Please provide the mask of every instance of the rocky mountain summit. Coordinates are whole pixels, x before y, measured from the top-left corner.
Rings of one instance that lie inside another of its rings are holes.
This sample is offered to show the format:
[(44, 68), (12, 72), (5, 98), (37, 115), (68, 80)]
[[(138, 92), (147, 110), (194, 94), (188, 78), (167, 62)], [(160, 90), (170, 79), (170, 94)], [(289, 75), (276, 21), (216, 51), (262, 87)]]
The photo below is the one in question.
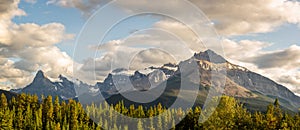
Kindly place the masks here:
[[(273, 102), (276, 98), (280, 100), (285, 107), (294, 110), (300, 108), (300, 98), (284, 86), (280, 85), (268, 78), (247, 69), (247, 68), (236, 65), (229, 62), (224, 58), (211, 50), (204, 51), (206, 52), (195, 53), (191, 58), (176, 64), (171, 63), (165, 64), (160, 67), (150, 67), (145, 69), (151, 70), (149, 74), (144, 74), (138, 71), (130, 74), (127, 69), (120, 68), (113, 71), (107, 76), (103, 82), (99, 82), (94, 85), (90, 85), (78, 80), (71, 80), (61, 75), (58, 77), (60, 81), (54, 82), (48, 79), (42, 71), (38, 71), (32, 83), (20, 90), (14, 90), (14, 92), (22, 93), (20, 92), (48, 96), (46, 95), (58, 96), (62, 99), (76, 98), (83, 95), (87, 97), (87, 100), (94, 97), (101, 95), (106, 99), (110, 98), (110, 100), (122, 100), (122, 97), (118, 96), (121, 93), (128, 93), (136, 91), (148, 91), (164, 85), (170, 90), (166, 90), (170, 93), (179, 91), (182, 78), (181, 72), (199, 72), (198, 76), (189, 77), (189, 75), (185, 76), (192, 84), (200, 84), (199, 89), (200, 93), (205, 96), (211, 87), (220, 85), (224, 81), (225, 86), (219, 90), (224, 94), (238, 98), (241, 102), (245, 103), (245, 106), (251, 107), (254, 109), (258, 109), (257, 103), (266, 104)], [(190, 67), (184, 68), (182, 66), (191, 64), (195, 62), (196, 68)], [(213, 76), (213, 72), (218, 72), (217, 76)], [(218, 80), (212, 80), (212, 77), (216, 78)]]

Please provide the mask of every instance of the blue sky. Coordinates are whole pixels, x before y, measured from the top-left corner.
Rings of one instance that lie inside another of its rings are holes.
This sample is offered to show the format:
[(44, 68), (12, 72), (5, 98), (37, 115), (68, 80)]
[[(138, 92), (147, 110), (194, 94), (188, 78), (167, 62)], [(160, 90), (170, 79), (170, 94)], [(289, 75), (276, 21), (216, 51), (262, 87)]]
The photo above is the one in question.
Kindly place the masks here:
[(250, 39), (254, 40), (263, 41), (271, 43), (273, 43), (273, 45), (265, 49), (268, 50), (275, 50), (279, 49), (286, 48), (294, 44), (299, 45), (300, 45), (300, 30), (298, 26), (294, 24), (286, 24), (281, 27), (277, 28), (274, 32), (265, 33), (257, 34), (251, 34), (244, 36), (233, 37), (233, 39), (237, 40)]
[(35, 4), (24, 2), (26, 1), (21, 1), (19, 7), (27, 13), (27, 16), (15, 17), (14, 20), (17, 23), (36, 23), (41, 25), (53, 22), (57, 22), (61, 23), (65, 25), (67, 29), (67, 32), (71, 33), (75, 33), (79, 32), (85, 21), (81, 15), (81, 12), (77, 10), (74, 8), (64, 8), (57, 6), (51, 5), (47, 5), (45, 0), (39, 0), (41, 1), (37, 1)]

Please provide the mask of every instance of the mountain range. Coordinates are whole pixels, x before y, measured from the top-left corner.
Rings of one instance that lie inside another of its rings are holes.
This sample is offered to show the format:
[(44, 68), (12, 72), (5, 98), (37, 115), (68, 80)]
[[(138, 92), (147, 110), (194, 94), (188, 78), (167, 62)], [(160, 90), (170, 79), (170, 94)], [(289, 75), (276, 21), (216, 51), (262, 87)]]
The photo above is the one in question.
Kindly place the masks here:
[[(266, 106), (271, 103), (276, 99), (279, 99), (283, 109), (289, 111), (297, 111), (300, 106), (300, 98), (284, 86), (277, 83), (268, 78), (247, 69), (247, 68), (236, 65), (229, 62), (224, 58), (211, 50), (207, 50), (207, 51), (194, 54), (191, 58), (176, 64), (169, 63), (165, 64), (160, 67), (153, 67), (145, 68), (150, 71), (150, 73), (144, 74), (138, 71), (128, 74), (129, 70), (121, 68), (113, 71), (109, 74), (103, 82), (99, 82), (94, 85), (90, 85), (78, 80), (71, 80), (61, 75), (58, 77), (59, 81), (52, 82), (42, 71), (38, 71), (31, 84), (21, 89), (13, 90), (10, 92), (19, 93), (37, 94), (40, 98), (43, 95), (59, 96), (60, 99), (65, 100), (82, 98), (79, 100), (85, 103), (89, 103), (90, 99), (97, 99), (101, 95), (110, 103), (116, 103), (123, 99), (125, 105), (136, 104), (141, 104), (126, 99), (123, 93), (130, 95), (134, 95), (139, 91), (163, 91), (159, 88), (162, 86), (166, 86), (159, 98), (149, 103), (141, 105), (150, 105), (160, 103), (167, 107), (171, 105), (176, 99), (180, 99), (184, 100), (185, 97), (178, 97), (178, 92), (181, 91), (188, 96), (192, 90), (184, 89), (180, 86), (183, 81), (181, 72), (183, 71), (190, 72), (188, 71), (194, 72), (195, 70), (191, 68), (182, 68), (179, 66), (187, 65), (193, 62), (197, 64), (197, 68), (199, 71), (199, 77), (192, 77), (186, 76), (185, 79), (188, 79), (188, 84), (199, 84), (197, 90), (199, 91), (195, 105), (203, 105), (208, 94), (212, 86), (216, 86), (222, 82), (216, 82), (211, 80), (212, 75), (212, 71), (226, 69), (226, 73), (221, 73), (218, 75), (225, 77), (224, 80), (225, 85), (223, 94), (234, 97), (242, 103), (251, 111), (265, 111)], [(152, 97), (155, 95), (147, 95), (146, 93), (145, 97)], [(198, 82), (197, 78), (201, 79)]]

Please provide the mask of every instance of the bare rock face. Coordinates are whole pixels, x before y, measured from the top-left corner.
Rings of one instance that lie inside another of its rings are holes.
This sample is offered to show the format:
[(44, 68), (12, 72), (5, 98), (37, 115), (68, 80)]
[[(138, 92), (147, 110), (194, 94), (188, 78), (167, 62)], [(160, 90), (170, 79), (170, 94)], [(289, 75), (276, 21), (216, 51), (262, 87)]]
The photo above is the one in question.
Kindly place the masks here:
[[(238, 97), (243, 97), (247, 98), (252, 97), (257, 95), (254, 93), (258, 93), (274, 99), (277, 98), (287, 101), (293, 106), (298, 107), (300, 106), (300, 98), (291, 91), (285, 87), (275, 82), (268, 78), (254, 72), (248, 70), (247, 68), (235, 65), (225, 60), (218, 55), (208, 50), (208, 52), (198, 53), (200, 54), (195, 54), (195, 58), (198, 60), (200, 73), (205, 77), (201, 77), (201, 82), (208, 84), (210, 83), (209, 78), (206, 71), (216, 70), (221, 67), (226, 67), (226, 79), (225, 94), (228, 95)], [(214, 61), (223, 61), (221, 62), (209, 62), (213, 58), (218, 59)], [(212, 58), (207, 58), (207, 54), (211, 54)]]
[(284, 99), (285, 100), (290, 101), (293, 105), (298, 106), (300, 105), (300, 98), (297, 96), (295, 94), (285, 87), (271, 80), (270, 79), (256, 73), (249, 71), (245, 71), (232, 69), (227, 71), (227, 75), (229, 79), (243, 87), (252, 91), (258, 92), (264, 95), (271, 96)]
[(199, 60), (209, 61), (210, 62), (219, 64), (220, 63), (225, 63), (227, 62), (226, 59), (225, 59), (221, 56), (217, 54), (213, 51), (212, 50), (208, 50), (204, 52), (196, 53), (194, 54), (194, 58), (198, 59)]
[(61, 75), (59, 76), (60, 82), (53, 82), (47, 78), (44, 73), (45, 72), (39, 71), (38, 71), (32, 83), (27, 86), (20, 91), (21, 92), (27, 93), (30, 94), (37, 94), (40, 98), (43, 94), (43, 96), (47, 96), (50, 95), (54, 97), (56, 96), (69, 98), (73, 98), (77, 95), (76, 94), (74, 87), (74, 83), (70, 81), (66, 78)]

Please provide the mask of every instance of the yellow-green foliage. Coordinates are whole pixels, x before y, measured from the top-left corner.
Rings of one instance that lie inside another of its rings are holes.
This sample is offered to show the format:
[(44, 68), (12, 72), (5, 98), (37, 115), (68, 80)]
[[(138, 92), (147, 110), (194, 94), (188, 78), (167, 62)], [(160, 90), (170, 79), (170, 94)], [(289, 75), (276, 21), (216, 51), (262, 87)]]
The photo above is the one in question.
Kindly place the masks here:
[[(67, 102), (60, 102), (57, 97), (53, 100), (51, 96), (45, 97), (43, 101), (39, 101), (37, 96), (21, 94), (9, 101), (8, 102), (4, 94), (1, 95), (0, 114), (0, 129), (3, 130), (19, 129), (48, 130), (79, 130), (98, 129), (137, 129), (141, 130), (148, 129), (165, 129), (169, 128), (168, 124), (174, 127), (171, 129), (260, 129), (300, 129), (300, 114), (294, 115), (293, 116), (282, 112), (279, 106), (278, 100), (276, 100), (274, 104), (270, 104), (266, 113), (262, 113), (258, 112), (254, 113), (249, 112), (240, 104), (234, 98), (225, 96), (221, 97), (218, 106), (209, 118), (203, 123), (199, 123), (198, 120), (202, 115), (202, 111), (200, 107), (196, 107), (192, 109), (184, 110), (180, 108), (176, 109), (166, 109), (160, 104), (148, 108), (132, 105), (126, 109), (123, 102), (116, 104), (111, 107), (106, 104), (93, 104), (83, 109), (81, 104), (73, 100)], [(127, 124), (131, 120), (120, 118), (115, 112), (119, 113), (126, 116), (135, 118), (139, 121), (135, 124)], [(147, 122), (141, 119), (158, 116), (156, 115), (163, 115), (155, 120), (151, 120)], [(180, 121), (179, 125), (174, 123)]]

